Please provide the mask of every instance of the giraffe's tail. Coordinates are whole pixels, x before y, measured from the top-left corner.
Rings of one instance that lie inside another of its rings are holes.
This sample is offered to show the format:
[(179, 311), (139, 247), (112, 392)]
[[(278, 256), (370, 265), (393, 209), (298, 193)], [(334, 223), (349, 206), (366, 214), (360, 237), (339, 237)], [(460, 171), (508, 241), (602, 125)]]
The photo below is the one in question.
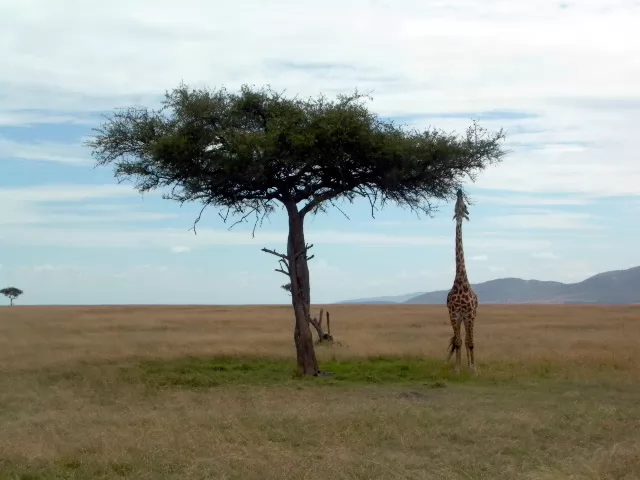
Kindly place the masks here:
[(455, 335), (451, 337), (451, 338), (449, 346), (449, 358), (451, 357), (458, 347), (456, 346), (455, 339)]

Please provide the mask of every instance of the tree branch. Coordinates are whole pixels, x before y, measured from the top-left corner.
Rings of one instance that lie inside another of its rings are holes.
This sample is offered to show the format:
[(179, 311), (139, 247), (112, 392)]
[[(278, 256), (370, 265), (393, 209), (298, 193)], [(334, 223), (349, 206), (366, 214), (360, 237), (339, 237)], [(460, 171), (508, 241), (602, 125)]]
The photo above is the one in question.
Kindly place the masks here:
[(329, 203), (341, 213), (346, 219), (350, 221), (350, 219), (348, 215), (332, 200), (329, 200)]
[(197, 223), (201, 220), (201, 217), (205, 209), (209, 206), (211, 202), (210, 201), (206, 201), (203, 206), (198, 215), (193, 225), (189, 230), (193, 230), (194, 231), (194, 235), (197, 235), (196, 227)]
[(371, 217), (375, 219), (375, 211), (379, 209), (376, 206), (378, 198), (378, 192), (375, 190), (368, 192), (363, 188), (359, 188), (354, 190), (356, 192), (367, 199), (369, 202), (371, 210)]
[(340, 193), (332, 190), (331, 191), (318, 195), (314, 195), (312, 199), (300, 210), (300, 215), (304, 217), (308, 213), (312, 211), (320, 205), (325, 201), (330, 200), (340, 195)]
[(255, 238), (255, 232), (259, 223), (260, 227), (261, 227), (265, 219), (274, 208), (268, 202), (261, 205), (259, 204), (253, 207), (245, 214), (238, 220), (229, 227), (229, 231), (236, 225), (243, 222), (253, 213), (255, 213), (256, 219), (253, 226), (252, 233), (252, 238)]
[(288, 261), (284, 260), (285, 259), (280, 259), (279, 262), (280, 265), (282, 270), (286, 270), (286, 274), (288, 275), (290, 274), (290, 270)]
[[(311, 244), (309, 245), (307, 245), (302, 251), (297, 253), (295, 259), (296, 259), (303, 255), (306, 255), (307, 251), (313, 247), (315, 245)], [(308, 260), (314, 257), (313, 256), (311, 257), (307, 257), (307, 261)]]
[(285, 262), (288, 258), (286, 255), (278, 253), (277, 251), (265, 248), (262, 248), (261, 251), (268, 253), (281, 258), (285, 260)]

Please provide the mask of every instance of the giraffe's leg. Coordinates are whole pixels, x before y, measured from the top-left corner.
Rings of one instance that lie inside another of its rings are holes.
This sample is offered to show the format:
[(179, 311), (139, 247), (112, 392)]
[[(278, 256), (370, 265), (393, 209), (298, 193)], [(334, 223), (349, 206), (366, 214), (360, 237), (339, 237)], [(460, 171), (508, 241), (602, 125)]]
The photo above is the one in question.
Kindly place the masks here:
[(477, 372), (475, 365), (474, 354), (474, 338), (473, 331), (475, 316), (474, 312), (470, 312), (470, 314), (466, 314), (464, 318), (465, 334), (465, 345), (467, 354), (468, 366), (475, 375)]
[(456, 361), (455, 368), (456, 374), (460, 372), (461, 360), (461, 349), (462, 345), (461, 332), (461, 317), (458, 312), (455, 312), (450, 309), (449, 312), (450, 320), (453, 330), (453, 335), (451, 339), (450, 345), (450, 349), (447, 361), (450, 361), (451, 357), (455, 351), (456, 354)]

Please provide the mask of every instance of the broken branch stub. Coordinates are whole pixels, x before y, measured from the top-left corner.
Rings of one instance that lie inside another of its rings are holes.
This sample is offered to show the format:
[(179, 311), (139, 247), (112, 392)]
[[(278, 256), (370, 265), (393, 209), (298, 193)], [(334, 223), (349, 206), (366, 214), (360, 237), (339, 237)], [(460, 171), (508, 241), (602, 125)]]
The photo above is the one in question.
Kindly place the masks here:
[(318, 334), (318, 343), (325, 341), (329, 342), (333, 342), (333, 338), (330, 333), (329, 314), (328, 310), (326, 313), (327, 317), (327, 325), (328, 329), (327, 333), (324, 332), (322, 327), (324, 311), (322, 308), (319, 315), (319, 320), (314, 317), (309, 319), (310, 323), (314, 326)]

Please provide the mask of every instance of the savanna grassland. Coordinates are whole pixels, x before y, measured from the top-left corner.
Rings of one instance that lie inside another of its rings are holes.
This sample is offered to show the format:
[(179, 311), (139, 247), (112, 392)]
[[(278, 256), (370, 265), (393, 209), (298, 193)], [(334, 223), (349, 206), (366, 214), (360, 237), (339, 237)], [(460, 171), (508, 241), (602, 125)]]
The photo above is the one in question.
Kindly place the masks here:
[(444, 360), (451, 331), (444, 306), (330, 306), (333, 334), (340, 345), (317, 347), (322, 369), (336, 373), (333, 377), (295, 378), (290, 307), (110, 306), (88, 307), (0, 307), (0, 479), (372, 479), (640, 479), (640, 306), (480, 306), (476, 329), (476, 351), (480, 376), (454, 375)]

